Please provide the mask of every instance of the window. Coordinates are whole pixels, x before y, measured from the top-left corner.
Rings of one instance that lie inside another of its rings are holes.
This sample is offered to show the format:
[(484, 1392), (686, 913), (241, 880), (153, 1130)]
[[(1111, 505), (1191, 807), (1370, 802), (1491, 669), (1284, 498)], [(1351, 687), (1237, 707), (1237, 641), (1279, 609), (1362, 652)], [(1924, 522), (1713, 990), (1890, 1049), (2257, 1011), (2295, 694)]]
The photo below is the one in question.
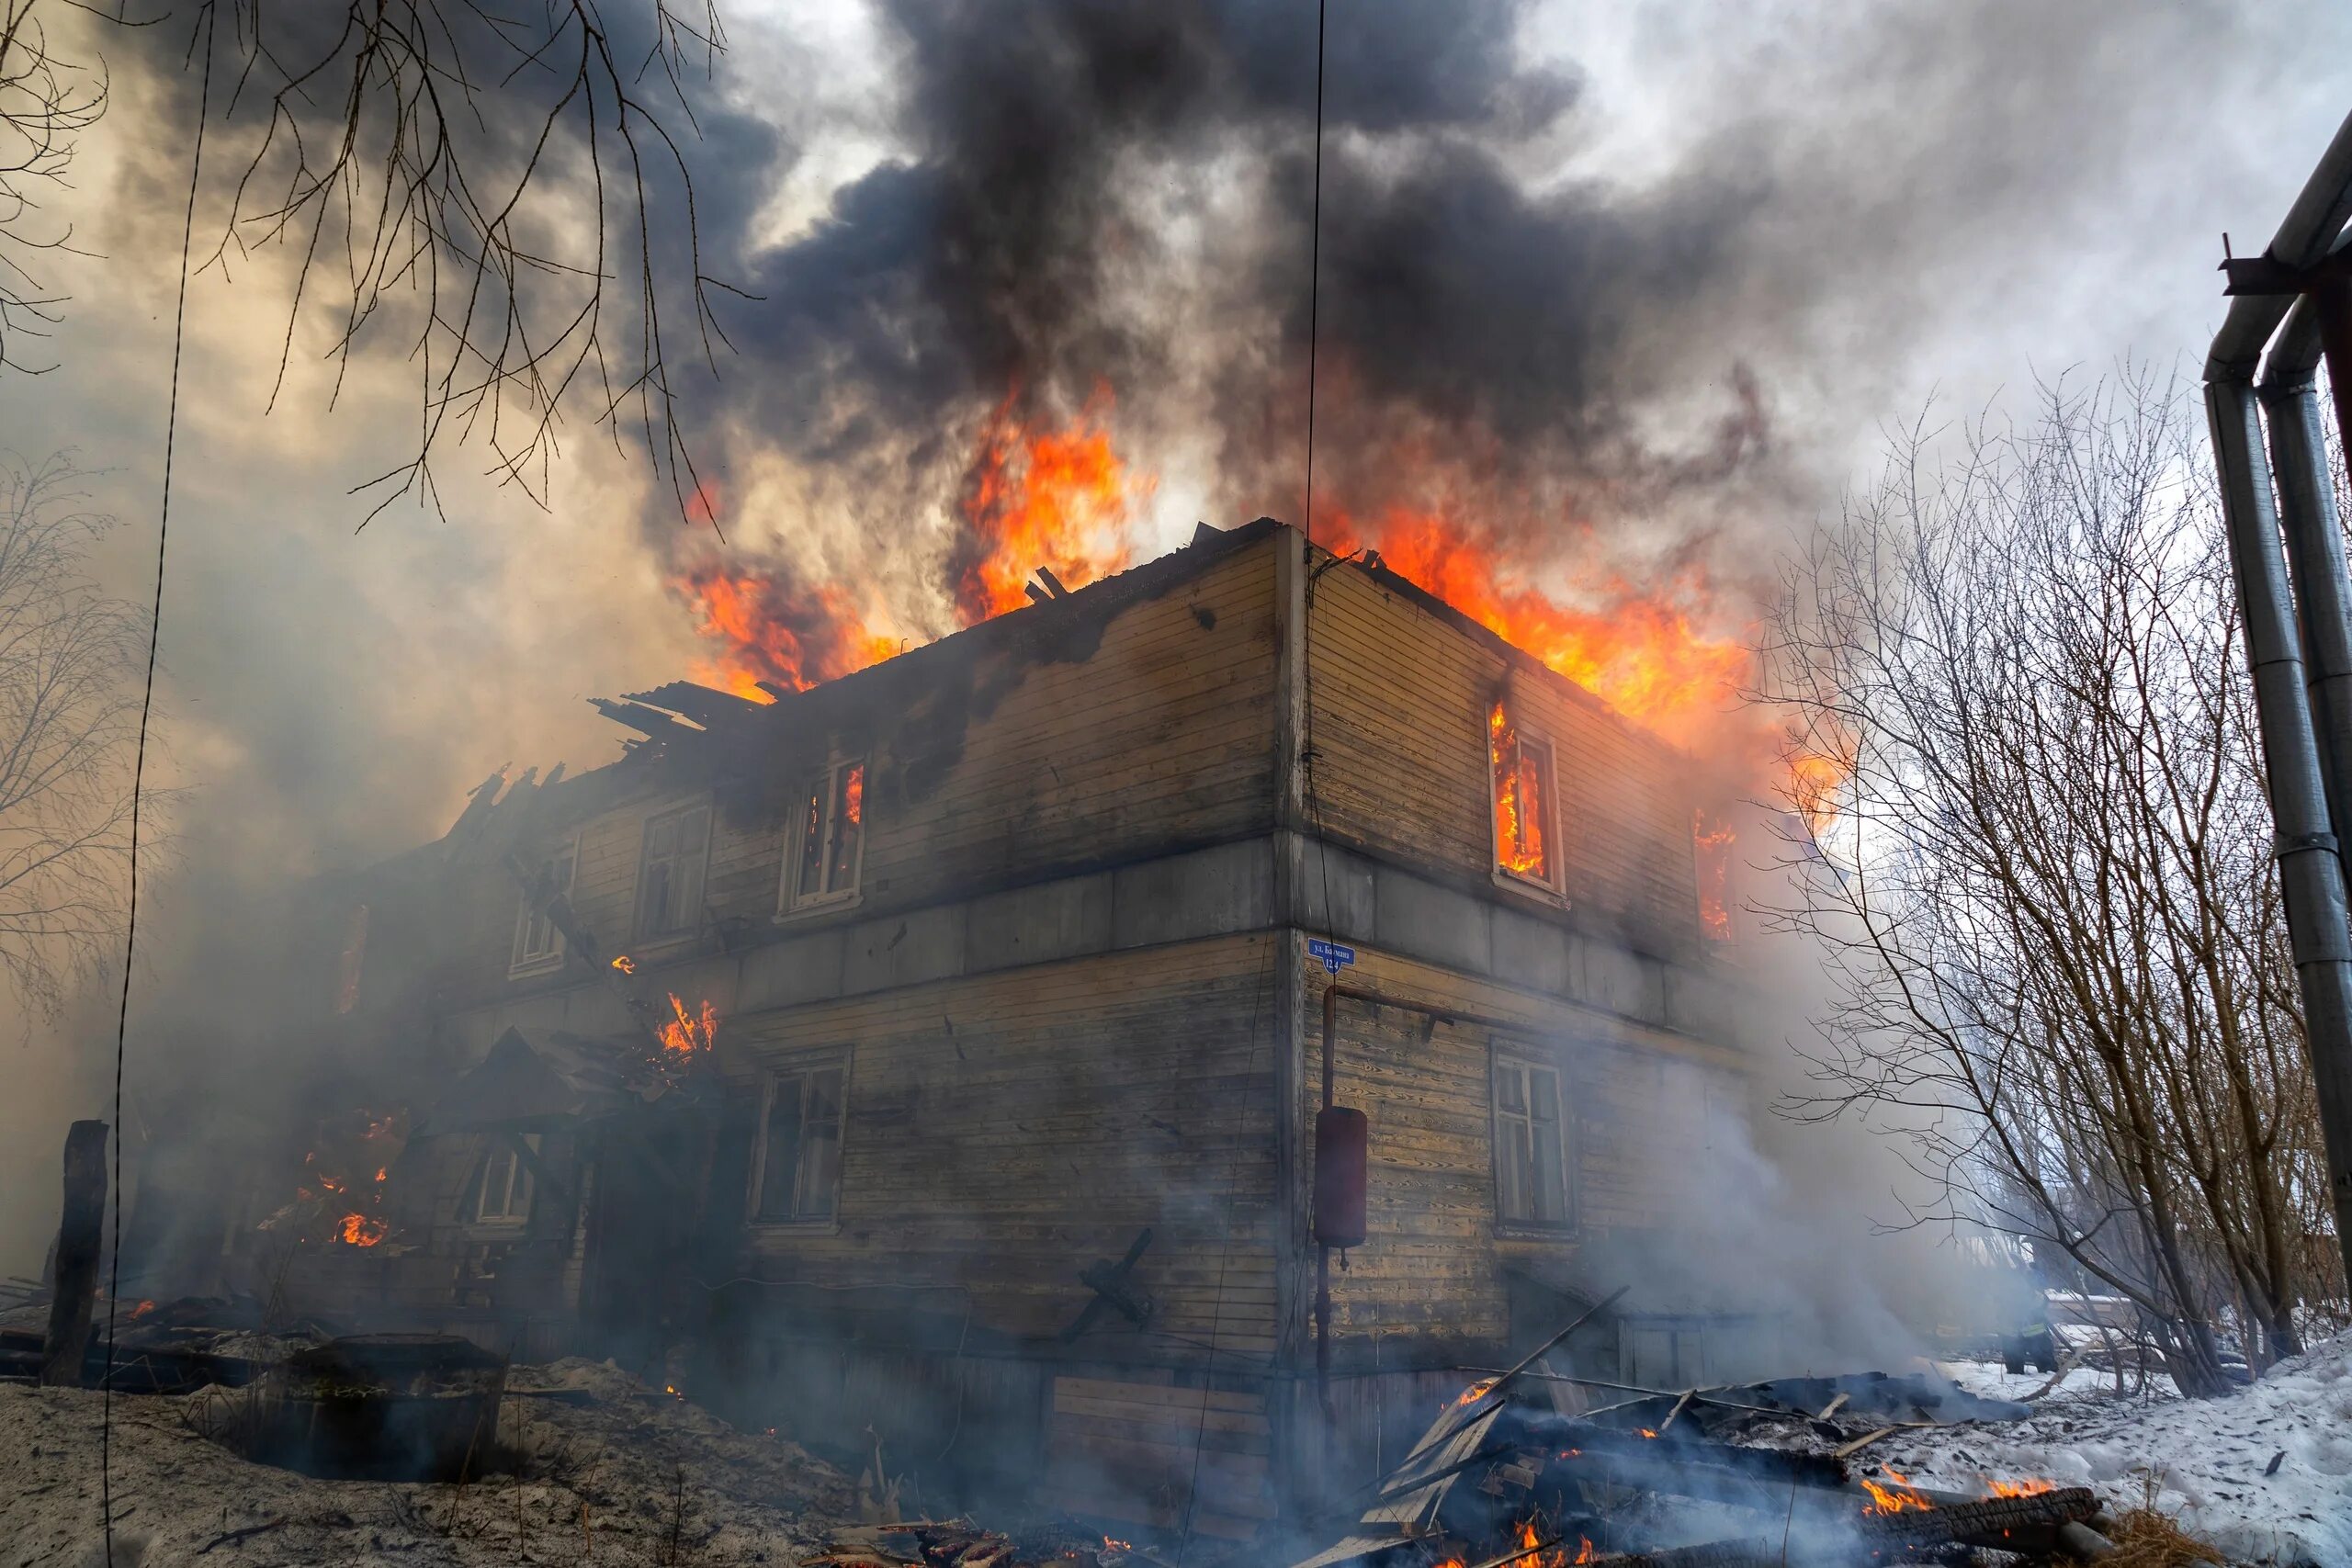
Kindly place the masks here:
[(639, 941), (693, 934), (699, 924), (710, 822), (710, 807), (698, 804), (650, 818), (646, 824), (637, 899), (635, 934)]
[(791, 850), (786, 861), (782, 910), (831, 902), (853, 900), (856, 896), (865, 822), (865, 762), (861, 760), (839, 760), (808, 781), (798, 800)]
[(368, 926), (368, 907), (363, 904), (355, 907), (348, 919), (345, 942), (338, 958), (334, 998), (335, 1010), (339, 1015), (351, 1013), (357, 1006)]
[(1558, 1071), (1555, 1067), (1498, 1055), (1493, 1066), (1493, 1138), (1498, 1220), (1506, 1224), (1564, 1227), (1569, 1223)]
[[(481, 1188), (474, 1217), (481, 1224), (521, 1224), (528, 1218), (533, 1190), (531, 1168), (519, 1157), (512, 1142), (503, 1135), (495, 1135), (485, 1156)], [(539, 1134), (525, 1134), (520, 1138), (536, 1156), (539, 1147)]]
[(754, 1176), (755, 1217), (766, 1223), (820, 1222), (835, 1219), (838, 1210), (846, 1061), (837, 1060), (778, 1073), (770, 1079)]
[(1702, 935), (1713, 941), (1730, 942), (1734, 935), (1734, 913), (1730, 875), (1734, 831), (1729, 823), (1700, 807), (1693, 811), (1693, 841), (1698, 917)]
[(1548, 741), (1525, 732), (1498, 701), (1488, 715), (1496, 863), (1498, 873), (1555, 890), (1559, 885), (1558, 853), (1555, 839), (1553, 750)]
[(522, 897), (509, 974), (522, 975), (560, 967), (565, 953), (564, 938), (547, 913), (547, 903), (553, 896), (569, 896), (572, 889), (577, 859), (576, 844), (569, 844), (544, 863), (537, 884)]

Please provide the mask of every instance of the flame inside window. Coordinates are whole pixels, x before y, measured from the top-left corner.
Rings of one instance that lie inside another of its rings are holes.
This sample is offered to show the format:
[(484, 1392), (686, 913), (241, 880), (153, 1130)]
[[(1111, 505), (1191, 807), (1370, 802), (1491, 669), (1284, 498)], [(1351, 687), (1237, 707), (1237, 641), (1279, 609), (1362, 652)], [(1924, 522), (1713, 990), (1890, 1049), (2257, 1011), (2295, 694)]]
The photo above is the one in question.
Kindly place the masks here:
[(1729, 876), (1735, 830), (1726, 823), (1710, 816), (1703, 807), (1693, 810), (1693, 843), (1699, 919), (1703, 933), (1712, 940), (1728, 941), (1732, 935)]
[(1548, 745), (1523, 737), (1499, 701), (1489, 715), (1497, 865), (1505, 872), (1548, 885), (1555, 880), (1549, 834), (1553, 761)]

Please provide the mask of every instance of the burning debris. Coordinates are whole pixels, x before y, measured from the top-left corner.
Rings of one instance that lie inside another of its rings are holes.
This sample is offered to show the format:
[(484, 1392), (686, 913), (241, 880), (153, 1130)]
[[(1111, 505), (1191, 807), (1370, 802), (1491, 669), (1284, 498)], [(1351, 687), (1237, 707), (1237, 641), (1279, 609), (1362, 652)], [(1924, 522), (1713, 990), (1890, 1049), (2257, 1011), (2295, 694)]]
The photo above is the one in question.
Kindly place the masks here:
[(302, 1242), (326, 1242), (364, 1248), (382, 1244), (392, 1228), (381, 1211), (390, 1167), (409, 1137), (406, 1111), (378, 1111), (361, 1109), (327, 1119), (315, 1147), (305, 1153), (294, 1199), (261, 1221), (258, 1229), (289, 1235)]
[(1541, 1353), (1518, 1368), (1469, 1384), (1383, 1483), (1355, 1533), (1297, 1566), (1437, 1564), (1442, 1568), (1784, 1568), (1785, 1564), (1962, 1560), (1983, 1549), (2027, 1561), (2092, 1560), (2113, 1551), (2099, 1530), (2111, 1522), (2098, 1494), (2038, 1478), (1992, 1482), (1981, 1495), (1927, 1489), (1896, 1470), (1871, 1465), (1865, 1450), (1895, 1430), (2022, 1418), (2028, 1407), (1974, 1396), (1934, 1377), (1876, 1374), (1673, 1391), (1563, 1376), (1542, 1369)]

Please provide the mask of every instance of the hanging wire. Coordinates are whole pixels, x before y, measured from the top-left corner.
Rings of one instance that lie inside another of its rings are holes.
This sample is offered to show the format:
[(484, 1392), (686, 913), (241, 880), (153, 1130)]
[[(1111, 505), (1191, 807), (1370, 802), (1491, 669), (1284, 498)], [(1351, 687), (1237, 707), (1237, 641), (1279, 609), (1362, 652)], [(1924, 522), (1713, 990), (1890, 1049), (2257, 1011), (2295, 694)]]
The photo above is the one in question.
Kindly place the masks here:
[(116, 1217), (111, 1245), (102, 1404), (100, 1468), (102, 1528), (107, 1568), (114, 1565), (110, 1463), (111, 1413), (124, 1213), (122, 1200), (122, 1115), (128, 1019), (138, 915), (139, 863), (144, 774), (158, 659), (179, 389), (193, 229), (209, 96), (216, 12), (209, 4), (203, 9), (203, 67), (184, 226), (175, 321), (153, 603), (131, 790), (124, 964), (119, 1009), (112, 1101), (112, 1192)]

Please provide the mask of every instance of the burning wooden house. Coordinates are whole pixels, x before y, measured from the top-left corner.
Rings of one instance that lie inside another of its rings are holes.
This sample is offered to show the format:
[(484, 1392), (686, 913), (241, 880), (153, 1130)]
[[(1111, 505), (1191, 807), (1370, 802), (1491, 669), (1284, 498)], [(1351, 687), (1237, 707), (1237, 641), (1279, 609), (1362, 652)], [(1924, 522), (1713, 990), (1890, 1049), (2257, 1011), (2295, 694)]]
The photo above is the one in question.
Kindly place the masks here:
[[(638, 736), (620, 761), (580, 776), (489, 780), (447, 839), (335, 887), (317, 926), (316, 1029), (407, 1086), (399, 1152), (334, 1195), (277, 1288), (347, 1326), (454, 1329), (522, 1354), (613, 1354), (746, 1421), (857, 1447), (873, 1427), (893, 1469), (1027, 1487), (1076, 1514), (1237, 1536), (1380, 1475), (1475, 1369), (1497, 1367), (1607, 1293), (1612, 1249), (1670, 1229), (1747, 1101), (1728, 851), (1687, 758), (1374, 558), (1340, 558), (1264, 519), (1126, 571), (828, 682), (758, 703), (684, 682), (599, 705)], [(1588, 1371), (1673, 1387), (1770, 1372), (1769, 1324), (1720, 1303), (1634, 1294), (1578, 1339)]]

